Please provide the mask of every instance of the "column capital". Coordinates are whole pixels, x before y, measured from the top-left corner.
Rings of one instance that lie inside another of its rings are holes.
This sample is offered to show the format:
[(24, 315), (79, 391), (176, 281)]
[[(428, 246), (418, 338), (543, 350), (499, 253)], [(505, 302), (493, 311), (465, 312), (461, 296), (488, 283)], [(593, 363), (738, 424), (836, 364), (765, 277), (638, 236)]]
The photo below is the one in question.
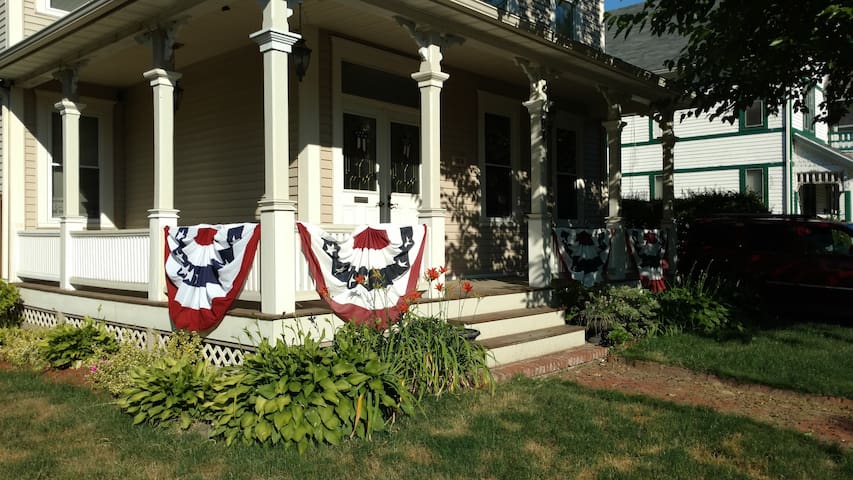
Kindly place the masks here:
[(160, 68), (157, 68), (150, 70), (143, 73), (143, 77), (149, 81), (151, 87), (160, 86), (167, 86), (174, 87), (177, 81), (182, 77), (182, 73), (175, 72)]
[(290, 212), (296, 212), (296, 202), (291, 200), (275, 199), (261, 199), (258, 203), (260, 213), (281, 211)]
[(147, 210), (149, 219), (179, 219), (179, 210), (173, 209), (158, 209), (156, 208)]
[(522, 102), (522, 105), (527, 108), (530, 115), (543, 115), (548, 113), (553, 102), (545, 98), (535, 98)]
[(61, 101), (54, 104), (54, 107), (62, 116), (69, 115), (81, 116), (81, 111), (85, 109), (85, 104), (78, 103), (71, 100), (67, 98), (63, 98)]
[(608, 216), (605, 220), (606, 226), (609, 228), (622, 228), (623, 226), (622, 221), (623, 223), (623, 218), (620, 216)]
[(418, 215), (419, 219), (434, 218), (446, 218), (446, 210), (443, 208), (422, 208), (418, 210)]
[(611, 132), (621, 133), (622, 129), (628, 124), (620, 119), (615, 119), (613, 120), (607, 120), (602, 122), (602, 126), (607, 130), (608, 134)]
[(261, 53), (265, 53), (269, 51), (277, 51), (286, 53), (290, 53), (294, 44), (303, 37), (299, 34), (287, 31), (277, 30), (273, 28), (268, 28), (256, 32), (250, 35), (250, 38), (258, 44)]
[(438, 88), (442, 88), (445, 81), (449, 78), (449, 74), (439, 71), (419, 71), (411, 74), (411, 78), (417, 81), (419, 88), (433, 87)]

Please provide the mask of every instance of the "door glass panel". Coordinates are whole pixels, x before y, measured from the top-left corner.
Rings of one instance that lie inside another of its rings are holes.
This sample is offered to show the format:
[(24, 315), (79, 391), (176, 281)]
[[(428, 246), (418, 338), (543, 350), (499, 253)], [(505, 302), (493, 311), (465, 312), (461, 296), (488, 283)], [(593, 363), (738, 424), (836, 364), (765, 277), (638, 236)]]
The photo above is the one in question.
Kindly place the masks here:
[(484, 120), (485, 186), (485, 197), (486, 217), (509, 217), (512, 212), (512, 169), (511, 122), (509, 117), (486, 112)]
[(344, 163), (344, 189), (375, 191), (377, 186), (376, 175), (376, 119), (352, 114), (344, 114), (344, 143), (343, 147)]
[(391, 193), (419, 194), (419, 168), (420, 164), (419, 149), (419, 129), (414, 126), (391, 122), (390, 127), (390, 149), (391, 155), (390, 159)]
[(559, 219), (573, 219), (578, 218), (577, 179), (577, 143), (575, 131), (557, 128), (556, 133), (556, 151), (557, 213)]

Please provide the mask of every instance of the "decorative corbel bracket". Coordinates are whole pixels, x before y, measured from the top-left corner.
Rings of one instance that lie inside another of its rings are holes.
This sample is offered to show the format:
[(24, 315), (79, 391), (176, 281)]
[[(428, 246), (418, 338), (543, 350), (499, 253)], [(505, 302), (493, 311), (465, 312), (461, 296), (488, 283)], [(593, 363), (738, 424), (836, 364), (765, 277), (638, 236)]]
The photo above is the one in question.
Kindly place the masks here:
[(441, 72), (442, 51), (452, 46), (464, 43), (465, 39), (456, 35), (444, 33), (432, 28), (428, 25), (418, 25), (413, 21), (396, 15), (395, 19), (399, 25), (405, 29), (418, 46), (418, 53), (421, 59), (420, 72)]

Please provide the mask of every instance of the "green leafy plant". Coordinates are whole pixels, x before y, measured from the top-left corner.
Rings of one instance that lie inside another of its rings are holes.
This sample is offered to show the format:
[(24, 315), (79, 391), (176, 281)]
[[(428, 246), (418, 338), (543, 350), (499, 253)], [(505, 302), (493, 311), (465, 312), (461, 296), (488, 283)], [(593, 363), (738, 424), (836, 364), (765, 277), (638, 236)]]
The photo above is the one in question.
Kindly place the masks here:
[(68, 324), (61, 324), (48, 332), (40, 346), (41, 353), (52, 368), (63, 369), (73, 366), (77, 368), (85, 361), (93, 357), (97, 348), (110, 353), (117, 351), (118, 345), (113, 335), (107, 332), (103, 324), (96, 323), (91, 319), (86, 317), (82, 326), (78, 328)]
[(19, 366), (28, 366), (36, 369), (40, 369), (48, 365), (42, 353), (40, 346), (49, 330), (41, 328), (35, 328), (23, 329), (19, 327), (12, 328), (0, 328), (0, 358), (13, 364)]
[(302, 453), (309, 445), (321, 443), (338, 444), (347, 436), (369, 439), (374, 432), (384, 430), (399, 412), (409, 413), (413, 412), (414, 400), (397, 376), (390, 371), (390, 365), (381, 361), (376, 353), (353, 344), (339, 343), (332, 347), (322, 347), (308, 335), (304, 335), (300, 345), (287, 345), (284, 341), (272, 345), (265, 339), (261, 341), (255, 354), (248, 355), (241, 366), (228, 372), (214, 388), (217, 393), (210, 405), (214, 420), (213, 437), (223, 438), (228, 445), (238, 440), (246, 444), (266, 444), (294, 446)]
[(662, 331), (658, 316), (660, 305), (654, 295), (642, 289), (628, 286), (617, 287), (607, 287), (594, 291), (581, 307), (570, 309), (569, 317), (575, 322), (586, 327), (588, 331), (597, 334), (605, 334), (605, 343), (620, 344), (632, 338), (657, 335)]
[(658, 297), (661, 304), (661, 321), (670, 328), (677, 331), (683, 330), (721, 338), (727, 336), (735, 334), (742, 334), (745, 330), (744, 326), (729, 303), (725, 299), (719, 281), (712, 281), (705, 271), (699, 271), (688, 275), (671, 285), (663, 292)]
[(16, 287), (0, 279), (0, 328), (5, 327), (16, 327), (20, 326), (22, 322), (23, 302)]
[(336, 342), (340, 345), (349, 345), (378, 353), (381, 360), (390, 364), (393, 372), (401, 377), (411, 392), (420, 400), (425, 395), (439, 396), (444, 392), (451, 392), (465, 388), (476, 388), (493, 385), (493, 380), (487, 365), (487, 350), (480, 344), (466, 340), (463, 335), (465, 328), (448, 323), (439, 317), (422, 316), (408, 311), (398, 324), (383, 332), (378, 332), (351, 324), (344, 325), (336, 334)]
[(214, 396), (213, 385), (218, 375), (216, 369), (187, 355), (177, 357), (167, 356), (156, 359), (152, 365), (134, 368), (129, 375), (130, 387), (123, 392), (117, 402), (118, 406), (134, 417), (133, 424), (139, 424), (145, 422), (155, 425), (178, 420), (182, 429), (186, 429), (196, 420), (207, 418), (208, 407)]

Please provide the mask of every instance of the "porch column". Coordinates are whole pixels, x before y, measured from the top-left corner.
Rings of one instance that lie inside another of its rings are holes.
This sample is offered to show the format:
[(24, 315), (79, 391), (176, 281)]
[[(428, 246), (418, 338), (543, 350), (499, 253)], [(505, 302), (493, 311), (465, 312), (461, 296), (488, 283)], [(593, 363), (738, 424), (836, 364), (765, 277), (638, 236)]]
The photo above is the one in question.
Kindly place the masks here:
[(73, 258), (73, 249), (71, 233), (85, 229), (86, 218), (80, 216), (79, 181), (79, 159), (80, 151), (79, 130), (80, 112), (85, 106), (76, 102), (77, 94), (77, 69), (65, 69), (57, 73), (56, 77), (61, 81), (63, 93), (63, 99), (54, 105), (61, 117), (62, 132), (63, 208), (63, 213), (60, 219), (60, 269), (59, 282), (61, 288), (71, 290), (75, 289), (71, 284)]
[(530, 115), (530, 142), (531, 168), (530, 173), (531, 211), (528, 217), (528, 282), (531, 287), (550, 287), (552, 275), (551, 260), (552, 255), (551, 222), (547, 204), (548, 184), (547, 146), (545, 122), (551, 102), (548, 98), (544, 68), (534, 65), (523, 59), (517, 59), (517, 62), (527, 76), (530, 83), (530, 98), (523, 103)]
[(677, 242), (673, 216), (674, 192), (674, 147), (678, 139), (674, 132), (674, 110), (671, 106), (660, 111), (657, 116), (657, 120), (662, 133), (660, 139), (662, 147), (662, 172), (663, 180), (662, 203), (662, 217), (661, 228), (668, 233), (667, 255), (670, 266), (670, 273), (675, 272), (677, 257), (675, 249)]
[(624, 280), (626, 273), (626, 265), (627, 257), (625, 231), (621, 215), (622, 209), (621, 183), (622, 179), (621, 144), (621, 132), (626, 124), (617, 116), (616, 118), (602, 123), (607, 133), (608, 159), (608, 216), (606, 221), (607, 227), (611, 232), (611, 238), (610, 259), (608, 267), (608, 275), (611, 280)]
[(164, 266), (165, 246), (164, 228), (168, 226), (173, 228), (177, 226), (178, 212), (174, 207), (174, 87), (181, 74), (160, 68), (156, 68), (144, 73), (144, 77), (149, 81), (153, 91), (154, 121), (154, 189), (153, 208), (148, 210), (150, 243), (149, 258), (149, 276), (148, 299), (158, 301), (165, 300), (166, 279)]
[(300, 39), (300, 35), (289, 32), (288, 19), (292, 12), (285, 0), (260, 0), (263, 10), (262, 29), (250, 36), (258, 45), (263, 58), (264, 97), (265, 192), (263, 198), (259, 201), (261, 230), (260, 256), (262, 260), (261, 279), (261, 312), (269, 314), (279, 314), (295, 311), (295, 222), (296, 204), (289, 199), (289, 164), (288, 65), (288, 56), (292, 46)]
[(18, 232), (25, 229), (25, 171), (24, 148), (25, 141), (24, 110), (24, 93), (21, 87), (9, 86), (4, 92), (4, 100), (2, 104), (2, 141), (0, 145), (3, 160), (0, 164), (3, 172), (2, 177), (3, 186), (2, 191), (2, 237), (0, 244), (2, 251), (2, 277), (9, 282), (19, 281), (17, 270), (19, 250)]

